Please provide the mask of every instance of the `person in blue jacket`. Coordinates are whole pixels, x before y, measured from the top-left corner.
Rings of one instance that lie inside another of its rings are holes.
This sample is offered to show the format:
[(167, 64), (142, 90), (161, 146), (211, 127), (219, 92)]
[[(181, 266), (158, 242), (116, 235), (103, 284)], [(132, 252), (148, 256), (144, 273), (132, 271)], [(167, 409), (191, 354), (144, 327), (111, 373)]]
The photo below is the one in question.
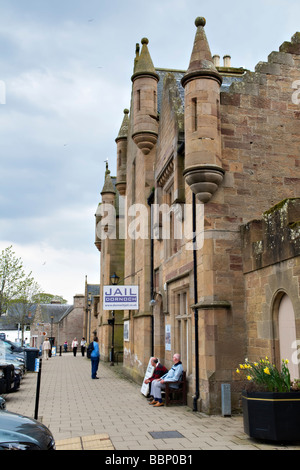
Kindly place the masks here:
[(91, 353), (91, 365), (92, 379), (98, 379), (97, 374), (99, 364), (100, 356), (99, 348), (98, 339), (97, 337), (94, 337), (93, 345), (94, 347)]
[[(152, 384), (151, 391), (154, 398), (149, 404), (157, 407), (165, 405), (162, 401), (161, 390), (165, 388), (165, 382), (176, 382), (182, 379), (183, 367), (180, 358), (180, 354), (176, 353), (173, 357), (174, 364), (167, 374), (166, 374), (159, 379), (153, 381)], [(178, 384), (174, 383), (173, 388), (178, 388)]]

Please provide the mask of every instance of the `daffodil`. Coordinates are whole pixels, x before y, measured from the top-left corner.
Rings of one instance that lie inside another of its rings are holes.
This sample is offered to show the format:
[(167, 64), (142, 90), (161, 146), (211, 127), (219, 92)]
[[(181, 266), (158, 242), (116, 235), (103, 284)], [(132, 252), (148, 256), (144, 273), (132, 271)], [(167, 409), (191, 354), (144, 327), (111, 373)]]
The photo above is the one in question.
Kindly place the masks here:
[(244, 370), (245, 372), (244, 378), (258, 385), (258, 387), (264, 390), (281, 392), (290, 391), (291, 383), (289, 370), (287, 364), (289, 363), (288, 359), (283, 359), (282, 364), (280, 369), (277, 369), (276, 365), (271, 363), (267, 355), (255, 362), (248, 362), (247, 358), (244, 364), (240, 364), (240, 368), (236, 371), (241, 377)]

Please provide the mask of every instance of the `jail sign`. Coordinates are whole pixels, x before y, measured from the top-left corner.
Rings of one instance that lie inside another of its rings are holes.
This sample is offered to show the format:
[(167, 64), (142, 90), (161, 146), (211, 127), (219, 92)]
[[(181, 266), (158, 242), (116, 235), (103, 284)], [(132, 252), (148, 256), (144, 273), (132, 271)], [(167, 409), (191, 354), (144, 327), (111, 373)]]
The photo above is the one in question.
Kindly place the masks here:
[(103, 310), (138, 310), (139, 306), (139, 293), (138, 286), (116, 286), (110, 285), (108, 286), (104, 286), (103, 291)]

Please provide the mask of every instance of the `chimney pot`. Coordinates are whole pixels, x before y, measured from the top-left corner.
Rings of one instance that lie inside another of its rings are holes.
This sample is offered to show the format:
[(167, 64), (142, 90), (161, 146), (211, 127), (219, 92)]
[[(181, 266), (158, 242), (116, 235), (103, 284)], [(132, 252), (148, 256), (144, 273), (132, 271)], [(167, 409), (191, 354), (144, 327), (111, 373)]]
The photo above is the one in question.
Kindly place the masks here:
[(231, 56), (229, 55), (225, 55), (223, 58), (224, 63), (224, 67), (231, 67)]
[(215, 67), (219, 67), (220, 65), (220, 56), (218, 55), (214, 55), (212, 59), (213, 59), (213, 62)]

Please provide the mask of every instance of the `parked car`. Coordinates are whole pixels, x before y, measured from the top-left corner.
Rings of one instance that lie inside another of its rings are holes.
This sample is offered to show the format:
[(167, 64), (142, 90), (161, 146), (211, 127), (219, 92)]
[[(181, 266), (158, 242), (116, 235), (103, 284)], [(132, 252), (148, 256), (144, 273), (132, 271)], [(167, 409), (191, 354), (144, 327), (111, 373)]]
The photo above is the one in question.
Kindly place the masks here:
[(6, 410), (6, 402), (4, 398), (0, 396), (0, 410)]
[(21, 361), (25, 361), (25, 355), (24, 351), (20, 350), (18, 350), (11, 345), (11, 344), (6, 341), (2, 340), (0, 340), (0, 353), (5, 354), (7, 354), (16, 358), (20, 359)]
[(17, 414), (2, 410), (0, 410), (0, 450), (56, 450), (54, 437), (48, 428), (36, 420)]
[(5, 341), (0, 340), (0, 364), (13, 364), (15, 367), (16, 371), (20, 370), (19, 374), (21, 375), (22, 377), (26, 370), (24, 355), (24, 353), (17, 352), (13, 352), (13, 351), (10, 345)]
[(15, 372), (19, 377), (21, 379), (22, 379), (25, 373), (25, 364), (13, 358), (11, 358), (8, 356), (5, 357), (0, 355), (0, 366), (3, 365), (7, 365), (11, 364), (14, 366)]
[(7, 364), (0, 363), (0, 394), (4, 394), (17, 391), (19, 389), (20, 385), (20, 376), (15, 370), (14, 365), (9, 363)]
[(9, 340), (5, 339), (6, 340), (2, 340), (10, 346), (13, 352), (21, 353), (23, 352), (25, 348), (18, 344)]

